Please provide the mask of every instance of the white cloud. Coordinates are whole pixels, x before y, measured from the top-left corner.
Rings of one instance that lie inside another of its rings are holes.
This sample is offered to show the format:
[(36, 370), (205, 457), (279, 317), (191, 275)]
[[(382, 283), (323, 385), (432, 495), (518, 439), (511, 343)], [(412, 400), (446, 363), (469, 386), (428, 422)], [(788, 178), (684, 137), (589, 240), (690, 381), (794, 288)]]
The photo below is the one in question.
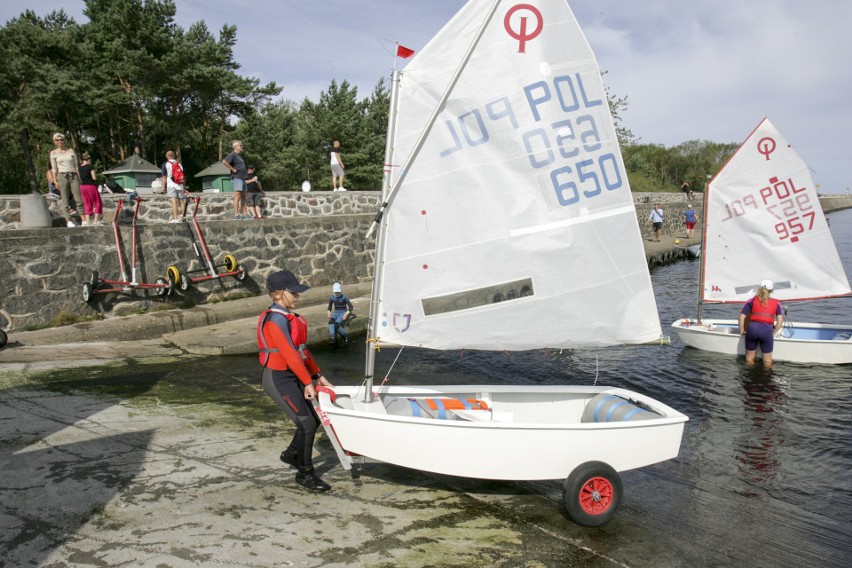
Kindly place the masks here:
[(717, 2), (679, 2), (664, 0), (637, 2), (602, 0), (574, 3), (574, 8), (603, 69), (608, 71), (606, 82), (616, 95), (629, 97), (629, 108), (624, 114), (625, 124), (645, 142), (670, 145), (691, 139), (738, 142), (744, 139), (763, 117), (768, 115), (814, 170), (814, 178), (824, 191), (841, 191), (852, 184), (844, 164), (852, 153), (846, 134), (852, 126), (852, 113), (847, 109), (852, 91), (852, 75), (848, 61), (852, 60), (852, 41), (844, 29), (852, 19), (852, 3), (830, 0), (805, 4), (791, 0), (729, 0)]
[[(604, 79), (615, 95), (630, 98), (624, 124), (645, 142), (671, 145), (696, 138), (725, 142), (742, 141), (765, 115), (769, 117), (815, 171), (815, 179), (825, 191), (843, 191), (852, 184), (846, 165), (852, 156), (848, 133), (852, 127), (852, 114), (847, 107), (852, 97), (852, 36), (847, 29), (852, 19), (852, 3), (847, 0), (722, 0), (712, 1), (654, 0), (575, 0), (570, 3), (607, 75)], [(177, 0), (177, 21), (183, 28), (202, 18), (214, 34), (226, 23), (239, 26), (235, 54), (244, 74), (284, 85), (283, 97), (300, 101), (306, 96), (315, 100), (332, 79), (357, 86), (361, 98), (369, 95), (379, 78), (387, 75), (392, 64), (392, 48), (379, 42), (381, 37), (419, 50), (463, 4), (465, 0), (330, 0), (321, 3), (302, 0), (238, 0), (216, 6), (202, 0)], [(68, 4), (60, 0), (34, 0), (0, 5), (0, 20), (6, 21), (28, 7), (41, 15), (62, 6), (81, 22), (83, 2)]]

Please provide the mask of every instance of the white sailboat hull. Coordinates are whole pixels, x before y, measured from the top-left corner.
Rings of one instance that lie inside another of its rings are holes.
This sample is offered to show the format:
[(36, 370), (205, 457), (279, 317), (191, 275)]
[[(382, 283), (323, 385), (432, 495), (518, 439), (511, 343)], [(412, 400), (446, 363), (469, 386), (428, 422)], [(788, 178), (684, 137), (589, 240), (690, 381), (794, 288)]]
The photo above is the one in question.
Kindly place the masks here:
[[(835, 364), (852, 364), (852, 339), (833, 339), (837, 337), (852, 336), (852, 326), (833, 325), (813, 323), (798, 323), (791, 325), (785, 325), (781, 336), (774, 339), (773, 360), (800, 363)], [(702, 325), (696, 325), (695, 320), (680, 319), (671, 324), (684, 344), (701, 350), (732, 355), (745, 355), (744, 337), (738, 334), (738, 320), (702, 319)], [(758, 356), (762, 355), (758, 346)]]
[[(335, 401), (324, 391), (318, 397), (322, 418), (328, 419), (343, 449), (350, 453), (405, 467), (442, 474), (483, 479), (518, 480), (563, 479), (584, 462), (602, 461), (618, 471), (629, 470), (674, 458), (678, 455), (686, 416), (655, 400), (637, 393), (616, 388), (571, 386), (400, 386), (381, 389), (371, 402), (364, 402), (363, 387), (334, 387)], [(602, 392), (635, 401), (656, 412), (647, 420), (611, 422), (583, 422), (582, 417), (589, 402)], [(489, 410), (448, 411), (445, 419), (388, 414), (390, 401), (420, 402), (430, 397), (477, 399), (486, 402)]]

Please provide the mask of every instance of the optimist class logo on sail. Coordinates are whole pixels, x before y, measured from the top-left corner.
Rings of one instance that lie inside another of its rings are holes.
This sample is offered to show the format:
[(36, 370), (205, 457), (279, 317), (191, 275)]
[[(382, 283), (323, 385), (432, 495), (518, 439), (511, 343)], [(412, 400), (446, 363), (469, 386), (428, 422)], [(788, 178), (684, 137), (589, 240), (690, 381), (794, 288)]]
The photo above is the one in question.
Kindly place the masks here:
[(587, 71), (566, 70), (554, 77), (549, 76), (549, 65), (527, 51), (541, 37), (544, 27), (544, 18), (538, 9), (528, 4), (517, 4), (508, 9), (502, 23), (506, 39), (518, 61), (525, 72), (534, 69), (534, 75), (545, 79), (532, 80), (501, 96), (491, 94), (504, 85), (511, 88), (512, 80), (503, 81), (499, 75), (490, 83), (473, 92), (472, 98), (486, 92), (491, 98), (485, 102), (473, 105), (443, 121), (443, 133), (449, 139), (438, 156), (471, 159), (465, 154), (489, 149), (492, 144), (505, 156), (506, 146), (516, 142), (522, 147), (517, 150), (518, 156), (526, 155), (528, 164), (534, 171), (546, 173), (558, 206), (570, 206), (625, 187), (625, 177), (617, 153), (617, 144), (610, 124), (609, 109), (598, 77)]
[[(509, 35), (513, 38), (519, 41), (518, 53), (525, 53), (525, 46), (526, 42), (536, 38), (542, 30), (543, 26), (543, 19), (539, 10), (534, 6), (527, 4), (518, 4), (509, 9), (504, 18), (504, 27)], [(536, 26), (531, 32), (527, 33), (527, 22), (528, 18), (525, 14), (519, 17), (519, 27), (517, 32), (512, 26), (514, 15), (519, 12), (523, 12), (528, 11), (535, 18)]]

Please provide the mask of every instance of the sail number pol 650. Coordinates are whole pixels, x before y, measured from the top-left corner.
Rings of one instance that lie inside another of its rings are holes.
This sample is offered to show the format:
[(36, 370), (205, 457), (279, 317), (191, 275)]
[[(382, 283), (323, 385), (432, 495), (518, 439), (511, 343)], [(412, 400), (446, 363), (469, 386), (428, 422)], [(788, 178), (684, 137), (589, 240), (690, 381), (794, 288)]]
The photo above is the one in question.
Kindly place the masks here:
[[(523, 90), (526, 107), (521, 115), (515, 112), (508, 96), (495, 99), (485, 104), (483, 108), (474, 108), (445, 123), (453, 143), (439, 154), (444, 157), (465, 149), (487, 144), (491, 137), (488, 124), (503, 121), (514, 130), (520, 130), (522, 121), (530, 126), (523, 130), (522, 141), (531, 166), (535, 169), (551, 168), (550, 177), (558, 203), (563, 206), (575, 204), (582, 198), (592, 198), (606, 191), (612, 191), (623, 187), (624, 179), (617, 158), (613, 152), (600, 153), (604, 147), (595, 117), (589, 111), (606, 103), (601, 99), (589, 99), (581, 75), (576, 73), (526, 85)], [(544, 122), (543, 111), (559, 120)]]

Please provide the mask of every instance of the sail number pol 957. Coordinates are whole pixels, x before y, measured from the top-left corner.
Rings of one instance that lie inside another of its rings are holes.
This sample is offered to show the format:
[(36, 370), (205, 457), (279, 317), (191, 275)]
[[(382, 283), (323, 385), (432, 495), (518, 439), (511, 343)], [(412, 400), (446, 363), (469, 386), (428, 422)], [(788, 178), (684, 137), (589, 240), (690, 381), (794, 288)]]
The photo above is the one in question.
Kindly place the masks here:
[(767, 185), (734, 201), (724, 204), (727, 216), (721, 220), (725, 222), (747, 215), (751, 211), (758, 211), (764, 208), (774, 219), (774, 230), (779, 240), (783, 241), (788, 239), (792, 242), (797, 242), (800, 235), (813, 229), (816, 215), (807, 185), (795, 183), (792, 176), (785, 180), (777, 177), (771, 177)]
[(621, 188), (624, 184), (624, 177), (614, 152), (604, 152), (604, 146), (593, 111), (607, 103), (599, 98), (589, 98), (581, 74), (557, 76), (548, 81), (537, 81), (522, 88), (525, 104), (517, 113), (508, 96), (495, 99), (478, 108), (471, 109), (445, 123), (453, 144), (439, 154), (442, 158), (465, 149), (488, 144), (491, 139), (489, 128), (493, 129), (497, 124), (508, 125), (519, 133), (531, 167), (537, 169), (550, 168), (550, 178), (558, 203), (567, 207), (585, 198), (593, 198), (603, 193)]

